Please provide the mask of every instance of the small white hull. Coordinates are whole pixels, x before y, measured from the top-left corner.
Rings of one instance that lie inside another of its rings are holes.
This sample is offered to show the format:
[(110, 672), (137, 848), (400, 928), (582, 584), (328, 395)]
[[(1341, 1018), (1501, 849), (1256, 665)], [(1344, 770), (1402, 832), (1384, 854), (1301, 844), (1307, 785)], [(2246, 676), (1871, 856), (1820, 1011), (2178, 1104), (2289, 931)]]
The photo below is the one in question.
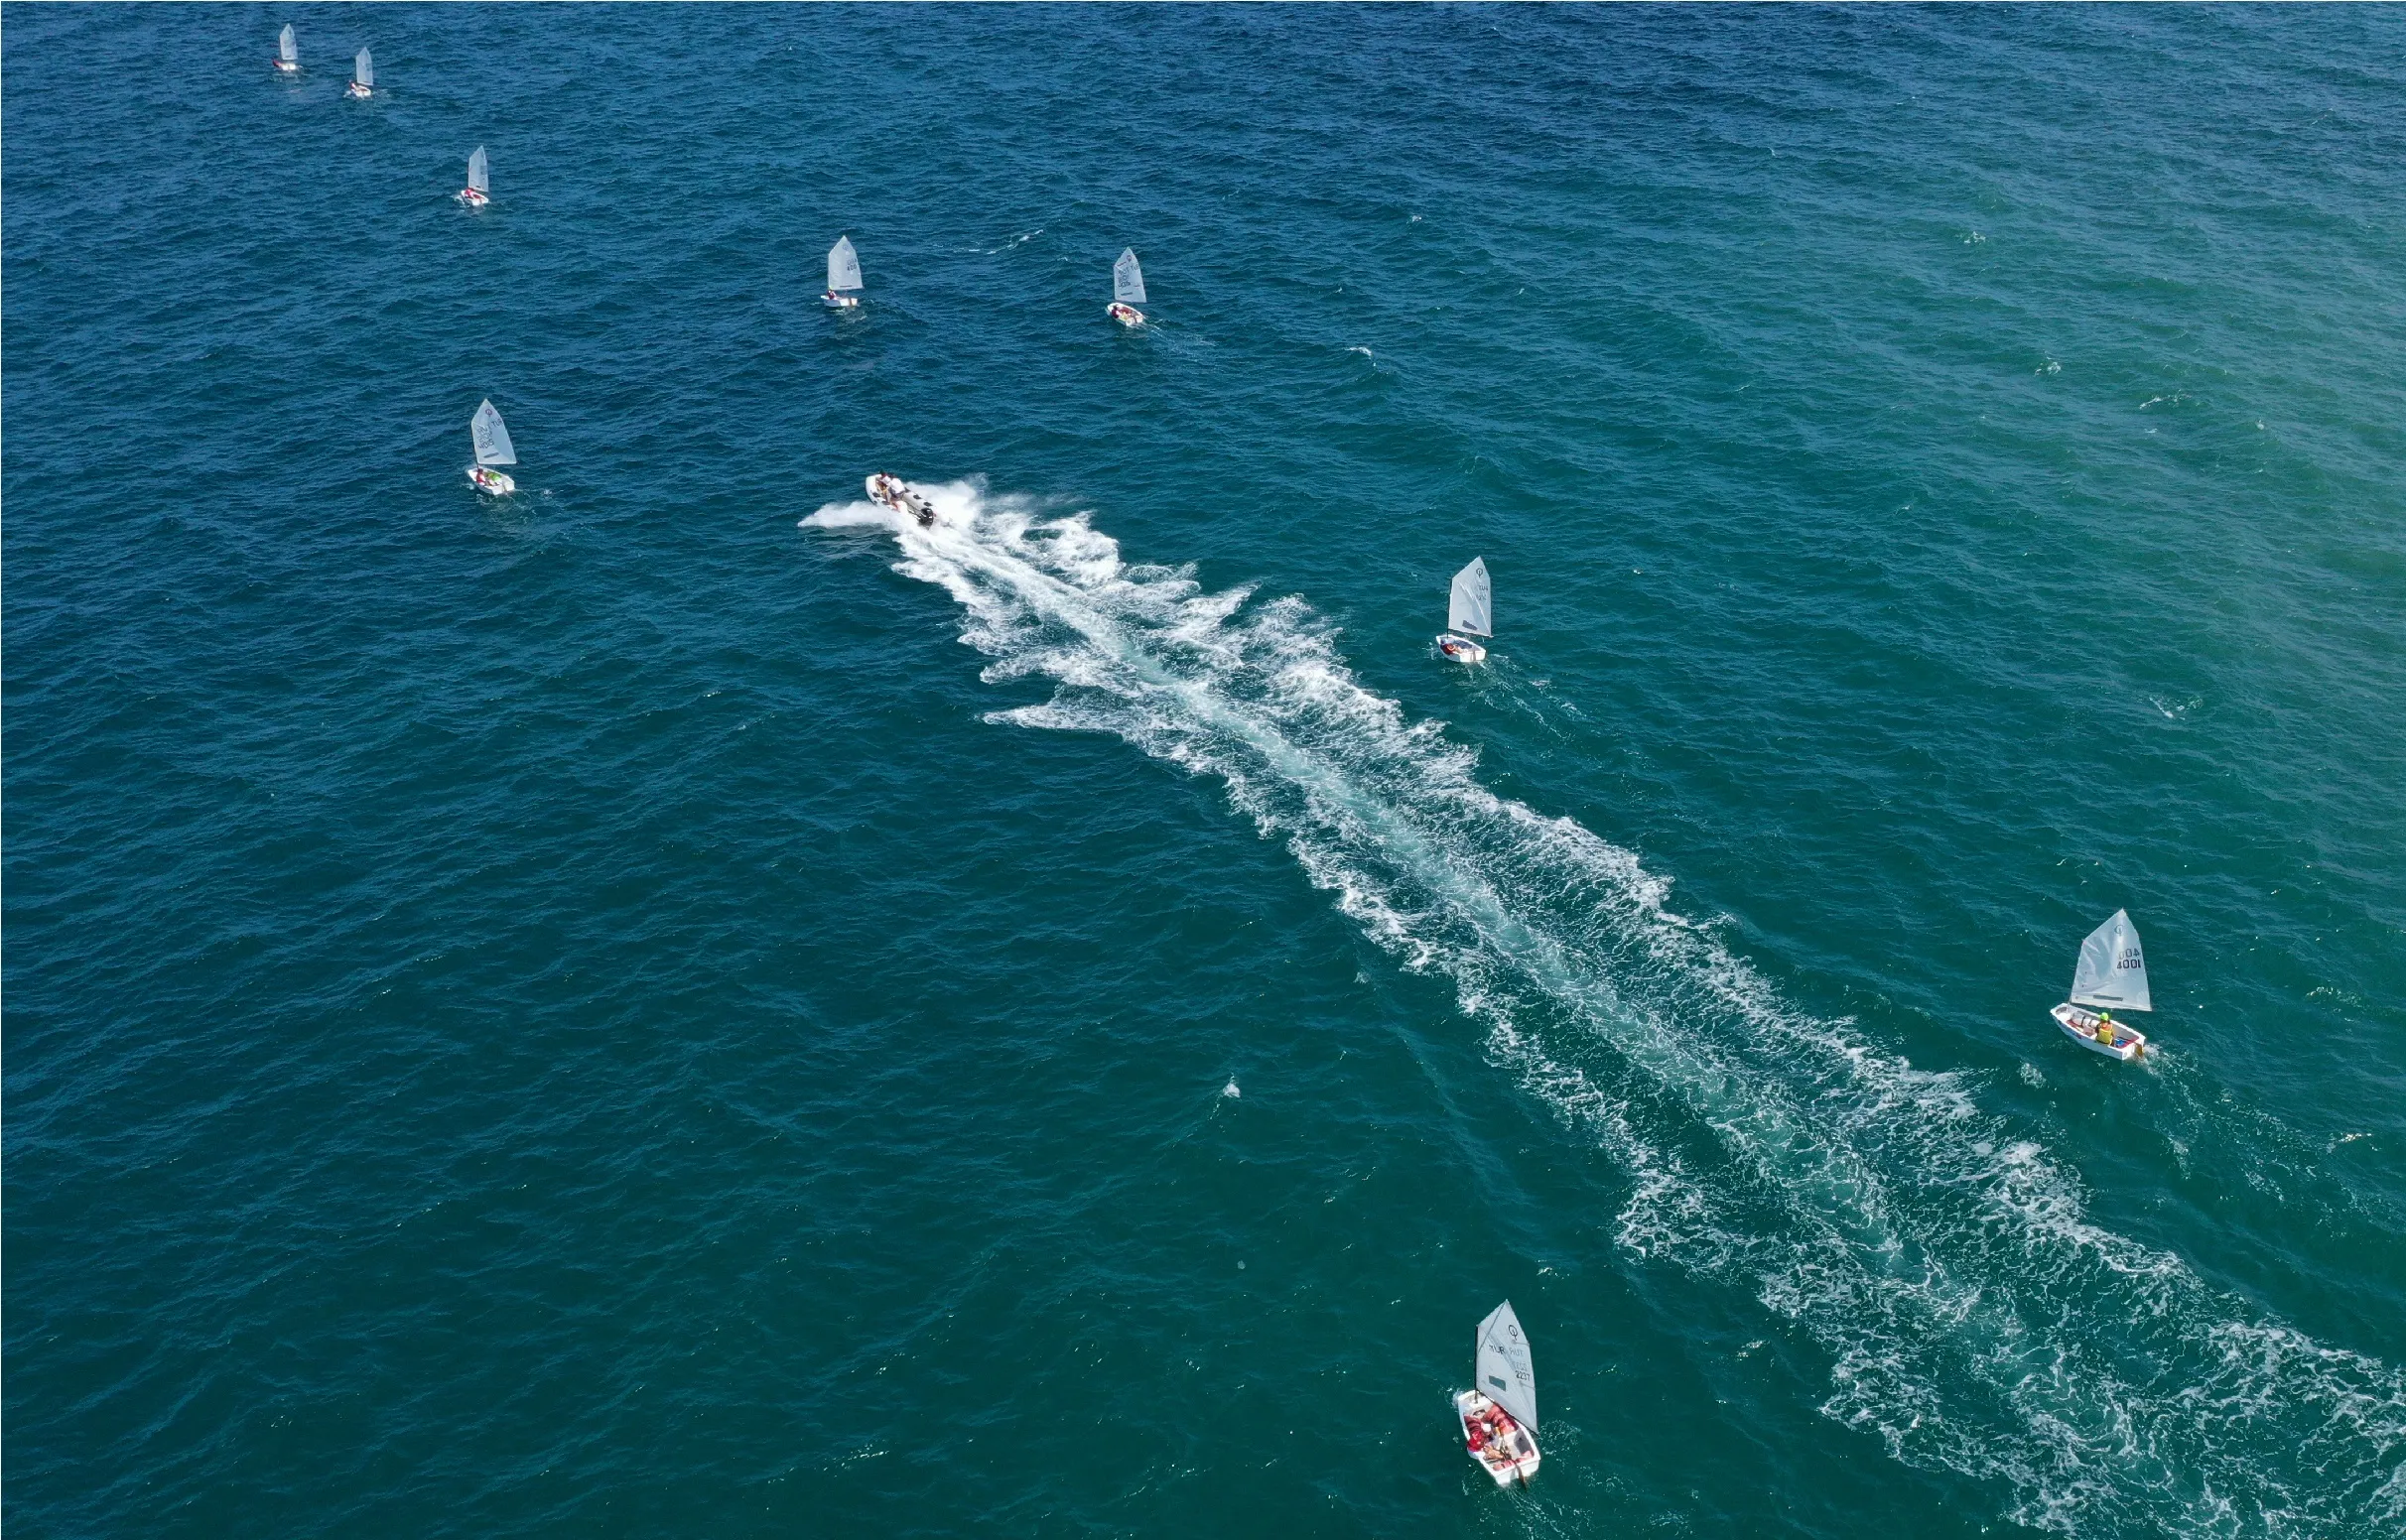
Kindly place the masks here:
[(489, 205), (490, 199), (489, 194), (473, 189), (463, 189), (454, 195), (463, 205), (472, 208), (481, 208)]
[(501, 471), (483, 466), (469, 466), (467, 472), (468, 479), (475, 488), (486, 495), (501, 496), (514, 494), (516, 489), (514, 479)]
[(1472, 640), (1450, 633), (1438, 635), (1435, 645), (1443, 656), (1467, 664), (1483, 663), (1487, 657), (1487, 649)]
[(1107, 309), (1107, 314), (1122, 325), (1133, 328), (1146, 323), (1144, 316), (1133, 306), (1120, 302), (1113, 302)]
[(822, 295), (823, 303), (828, 309), (839, 312), (857, 310), (861, 303), (857, 296), (828, 291)]
[(289, 62), (279, 58), (270, 60), (273, 67), (280, 72), (289, 74), (298, 73), (300, 67), (297, 62)]
[(353, 99), (366, 99), (373, 95), (373, 88), (361, 84), (354, 79), (346, 84), (345, 95)]
[(2105, 1025), (2098, 1014), (2065, 1001), (2050, 1013), (2069, 1038), (2088, 1050), (2124, 1063), (2141, 1057), (2146, 1049), (2144, 1035), (2118, 1022)]
[(1457, 1392), (1455, 1405), (1470, 1456), (1501, 1487), (1530, 1480), (1538, 1471), (1540, 1457), (1534, 1435), (1515, 1421), (1504, 1409), (1476, 1390)]
[(867, 478), (866, 485), (869, 497), (881, 506), (913, 518), (923, 528), (932, 527), (936, 521), (936, 512), (931, 502), (899, 478), (879, 472)]

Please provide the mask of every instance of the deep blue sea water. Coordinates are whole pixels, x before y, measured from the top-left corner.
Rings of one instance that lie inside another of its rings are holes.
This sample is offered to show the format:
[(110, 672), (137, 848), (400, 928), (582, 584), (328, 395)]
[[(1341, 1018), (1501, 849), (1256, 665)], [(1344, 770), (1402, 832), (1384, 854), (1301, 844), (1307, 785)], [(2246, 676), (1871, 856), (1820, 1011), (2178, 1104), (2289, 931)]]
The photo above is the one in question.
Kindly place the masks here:
[[(6, 1522), (13, 1536), (604, 1534), (2365, 1536), (2406, 1526), (2406, 10), (2340, 9), (8, 9), (5, 13)], [(1494, 1490), (1448, 1420), (1479, 1316), (1509, 1296), (1534, 1340), (1545, 1467), (1527, 1492)], [(2082, 1053), (2048, 1023), (2082, 934), (2126, 905), (2148, 944), (2156, 1056), (2128, 1068)], [(1500, 634), (1481, 670), (1433, 657), (1447, 576), (1476, 554), (1494, 570)], [(468, 415), (489, 396), (509, 419), (521, 492), (496, 504), (468, 487)], [(859, 501), (873, 469), (940, 486), (941, 526), (907, 529)], [(1153, 323), (1123, 333), (1102, 315), (1120, 248), (1143, 255)], [(818, 307), (824, 250), (849, 231), (868, 273), (859, 315)], [(449, 200), (476, 144), (491, 152), (493, 206)], [(380, 95), (340, 98), (357, 46), (374, 46)], [(287, 81), (266, 61), (288, 19), (308, 67)]]

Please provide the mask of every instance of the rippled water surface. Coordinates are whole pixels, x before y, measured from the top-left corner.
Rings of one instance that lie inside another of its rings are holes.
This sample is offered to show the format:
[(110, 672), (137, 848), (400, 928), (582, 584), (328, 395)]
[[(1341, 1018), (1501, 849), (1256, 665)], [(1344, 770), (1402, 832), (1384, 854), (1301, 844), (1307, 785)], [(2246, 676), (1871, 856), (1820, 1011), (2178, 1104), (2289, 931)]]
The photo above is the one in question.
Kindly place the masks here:
[[(19, 1535), (963, 1534), (2381, 1536), (2406, 1530), (2406, 11), (2339, 10), (9, 9), (6, 14), (6, 1520)], [(1509, 1295), (1535, 1342), (1545, 1465), (1528, 1491), (1497, 1492), (1462, 1455), (1447, 1413), (1481, 1314)], [(2132, 1067), (2085, 1055), (2048, 1023), (2082, 934), (2126, 905), (2148, 943), (2158, 1053)], [(1494, 570), (1500, 633), (1481, 670), (1433, 656), (1447, 575), (1476, 554)], [(508, 416), (520, 492), (493, 503), (467, 485), (468, 416), (487, 396)], [(1124, 244), (1144, 257), (1152, 323), (1124, 333), (1101, 313)], [(849, 231), (868, 275), (859, 314), (818, 307), (823, 252)], [(924, 531), (860, 500), (881, 467), (935, 489)], [(341, 99), (357, 46), (374, 46), (379, 94)], [(449, 199), (482, 143), (493, 206)], [(307, 67), (267, 68), (285, 19)]]

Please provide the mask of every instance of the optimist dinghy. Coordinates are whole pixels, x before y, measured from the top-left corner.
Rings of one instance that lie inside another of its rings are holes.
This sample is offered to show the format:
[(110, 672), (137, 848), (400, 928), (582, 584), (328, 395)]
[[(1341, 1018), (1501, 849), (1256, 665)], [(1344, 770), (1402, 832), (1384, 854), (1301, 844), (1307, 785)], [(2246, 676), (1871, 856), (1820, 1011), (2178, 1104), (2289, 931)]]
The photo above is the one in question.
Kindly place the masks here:
[(1136, 307), (1148, 302), (1138, 259), (1131, 247), (1120, 255), (1113, 270), (1115, 299), (1107, 308), (1107, 314), (1122, 324), (1131, 328), (1144, 324), (1145, 317)]
[(476, 462), (468, 468), (468, 477), (476, 489), (488, 495), (503, 496), (516, 492), (514, 479), (496, 467), (516, 464), (514, 449), (502, 418), (489, 400), (484, 400), (470, 422)]
[(2150, 990), (2139, 940), (2125, 910), (2119, 910), (2082, 942), (2069, 1000), (2053, 1008), (2051, 1015), (2068, 1036), (2087, 1050), (2125, 1062), (2143, 1056), (2146, 1040), (2143, 1034), (2111, 1018), (2114, 1010), (2151, 1011)]
[(354, 99), (365, 99), (373, 94), (374, 80), (373, 64), (370, 50), (363, 46), (355, 57), (353, 76), (346, 86), (345, 95)]
[(1487, 650), (1469, 637), (1475, 636), (1492, 637), (1492, 593), (1490, 577), (1482, 559), (1475, 559), (1453, 577), (1449, 599), (1448, 632), (1436, 637), (1436, 646), (1445, 657), (1468, 664), (1485, 662)]
[(300, 67), (297, 50), (295, 31), (291, 24), (286, 24), (281, 30), (278, 41), (278, 54), (272, 62), (275, 68), (283, 73), (297, 73)]
[(465, 205), (473, 208), (489, 205), (489, 170), (486, 150), (479, 145), (471, 154), (468, 162), (467, 186), (456, 194), (457, 199)]
[(877, 473), (867, 478), (867, 490), (870, 499), (881, 505), (914, 518), (921, 527), (932, 527), (936, 519), (936, 512), (931, 502), (901, 479), (884, 473)]
[(827, 288), (822, 301), (831, 310), (844, 311), (857, 309), (861, 303), (858, 294), (863, 287), (862, 273), (857, 252), (848, 236), (843, 236), (829, 252)]
[(1537, 1472), (1540, 1459), (1536, 1441), (1537, 1419), (1532, 1361), (1528, 1342), (1508, 1300), (1481, 1322), (1476, 1337), (1474, 1388), (1456, 1393), (1454, 1401), (1470, 1456), (1502, 1487), (1517, 1479), (1525, 1483)]

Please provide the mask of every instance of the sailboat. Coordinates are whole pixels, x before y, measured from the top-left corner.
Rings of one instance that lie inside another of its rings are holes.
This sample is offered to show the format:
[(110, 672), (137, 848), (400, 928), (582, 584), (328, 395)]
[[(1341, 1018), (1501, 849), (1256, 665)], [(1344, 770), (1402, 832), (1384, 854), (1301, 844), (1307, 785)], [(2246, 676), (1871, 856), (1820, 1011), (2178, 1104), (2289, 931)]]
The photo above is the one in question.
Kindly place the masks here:
[(937, 516), (932, 502), (901, 479), (885, 473), (877, 473), (867, 478), (867, 490), (869, 497), (881, 505), (914, 518), (921, 527), (932, 527)]
[(479, 145), (471, 154), (468, 162), (468, 185), (456, 194), (457, 199), (468, 207), (481, 207), (490, 203), (488, 159), (486, 150)]
[(1138, 259), (1131, 247), (1119, 256), (1113, 271), (1115, 299), (1107, 308), (1107, 314), (1125, 326), (1134, 327), (1144, 323), (1145, 318), (1136, 307), (1148, 302)]
[(286, 24), (281, 30), (278, 41), (278, 54), (272, 63), (279, 71), (287, 73), (299, 72), (299, 66), (295, 30), (291, 24)]
[(1468, 664), (1484, 662), (1488, 651), (1470, 636), (1492, 637), (1492, 594), (1490, 578), (1482, 559), (1475, 558), (1452, 578), (1449, 600), (1448, 632), (1436, 638), (1436, 646), (1444, 656)]
[(513, 478), (494, 467), (517, 464), (513, 445), (500, 415), (488, 399), (482, 401), (470, 424), (476, 462), (468, 468), (468, 479), (479, 491), (495, 496), (512, 494), (516, 490)]
[(1528, 1342), (1509, 1300), (1480, 1322), (1476, 1336), (1474, 1388), (1456, 1393), (1454, 1401), (1470, 1455), (1502, 1486), (1534, 1476), (1541, 1459), (1536, 1442), (1537, 1418), (1533, 1369)]
[(355, 99), (363, 99), (373, 95), (374, 77), (372, 57), (369, 49), (363, 46), (355, 57), (353, 76), (346, 86), (345, 95)]
[(2082, 1047), (2125, 1063), (2144, 1054), (2146, 1040), (2143, 1034), (2111, 1018), (2114, 1011), (2151, 1011), (2150, 991), (2140, 942), (2125, 910), (2119, 910), (2082, 941), (2069, 1001), (2054, 1007), (2051, 1014), (2066, 1034)]
[(827, 289), (822, 300), (828, 308), (839, 311), (857, 309), (860, 304), (858, 293), (864, 286), (857, 252), (848, 236), (842, 236), (829, 253)]

